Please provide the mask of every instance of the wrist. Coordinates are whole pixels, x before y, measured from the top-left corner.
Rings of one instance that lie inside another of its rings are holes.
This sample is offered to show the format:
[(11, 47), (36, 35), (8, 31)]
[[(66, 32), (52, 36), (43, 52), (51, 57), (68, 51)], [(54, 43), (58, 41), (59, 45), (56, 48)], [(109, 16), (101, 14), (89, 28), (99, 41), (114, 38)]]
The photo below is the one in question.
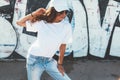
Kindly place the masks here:
[(62, 65), (64, 64), (59, 64), (58, 62), (58, 65)]
[(32, 13), (31, 12), (31, 16), (34, 17)]

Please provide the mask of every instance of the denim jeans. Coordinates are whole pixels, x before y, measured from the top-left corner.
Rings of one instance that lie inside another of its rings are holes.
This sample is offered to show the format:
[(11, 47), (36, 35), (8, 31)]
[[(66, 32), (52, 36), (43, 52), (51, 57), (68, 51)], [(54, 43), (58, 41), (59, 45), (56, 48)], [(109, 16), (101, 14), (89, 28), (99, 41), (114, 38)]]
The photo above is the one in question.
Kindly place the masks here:
[(28, 80), (40, 80), (41, 74), (44, 72), (42, 71), (46, 71), (54, 80), (72, 80), (66, 75), (68, 74), (64, 73), (64, 76), (60, 73), (57, 67), (57, 61), (56, 60), (52, 58), (42, 57), (31, 55), (29, 55), (27, 59), (27, 65), (26, 63), (27, 68), (27, 72)]

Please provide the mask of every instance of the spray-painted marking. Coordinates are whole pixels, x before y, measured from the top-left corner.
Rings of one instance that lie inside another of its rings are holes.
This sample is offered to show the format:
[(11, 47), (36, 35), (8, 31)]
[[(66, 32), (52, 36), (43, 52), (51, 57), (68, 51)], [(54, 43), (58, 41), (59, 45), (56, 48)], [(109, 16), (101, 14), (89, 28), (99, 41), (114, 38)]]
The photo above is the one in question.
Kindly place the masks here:
[(0, 44), (0, 46), (15, 46), (15, 44)]

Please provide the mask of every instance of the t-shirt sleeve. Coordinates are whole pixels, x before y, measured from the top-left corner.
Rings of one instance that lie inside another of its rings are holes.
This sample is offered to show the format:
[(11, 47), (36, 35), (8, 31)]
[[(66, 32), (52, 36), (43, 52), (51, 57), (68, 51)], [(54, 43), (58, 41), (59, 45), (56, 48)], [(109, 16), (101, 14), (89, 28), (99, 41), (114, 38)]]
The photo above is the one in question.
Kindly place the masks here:
[(31, 23), (31, 21), (26, 21), (26, 30), (32, 32), (37, 32), (38, 28), (37, 30), (38, 25), (39, 27), (38, 22)]
[(70, 24), (69, 24), (67, 25), (66, 26), (66, 34), (62, 43), (65, 44), (73, 43), (72, 42), (72, 28)]

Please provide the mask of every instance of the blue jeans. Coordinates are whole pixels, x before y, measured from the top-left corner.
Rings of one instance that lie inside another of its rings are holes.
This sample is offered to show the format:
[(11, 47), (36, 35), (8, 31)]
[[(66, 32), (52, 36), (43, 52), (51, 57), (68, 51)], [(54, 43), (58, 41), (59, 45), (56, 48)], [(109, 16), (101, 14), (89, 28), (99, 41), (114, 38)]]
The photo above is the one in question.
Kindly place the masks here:
[(57, 63), (56, 60), (55, 60), (52, 58), (42, 57), (31, 55), (29, 55), (27, 59), (27, 65), (26, 63), (27, 69), (28, 80), (40, 80), (41, 74), (42, 74), (44, 70), (45, 71), (55, 80), (72, 80), (66, 75), (68, 74), (64, 73), (64, 76), (60, 73), (57, 67)]

